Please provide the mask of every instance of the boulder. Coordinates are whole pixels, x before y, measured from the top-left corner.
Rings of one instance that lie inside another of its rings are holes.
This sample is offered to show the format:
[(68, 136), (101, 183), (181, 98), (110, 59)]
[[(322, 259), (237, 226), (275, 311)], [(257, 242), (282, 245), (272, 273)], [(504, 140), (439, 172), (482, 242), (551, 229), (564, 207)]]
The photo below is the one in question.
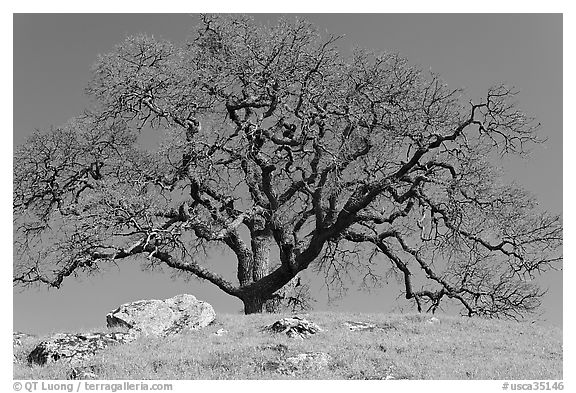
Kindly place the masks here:
[(66, 361), (73, 365), (79, 365), (93, 356), (96, 352), (109, 346), (133, 341), (136, 337), (130, 333), (114, 332), (116, 333), (102, 333), (74, 334), (62, 333), (54, 335), (49, 339), (41, 342), (32, 350), (27, 359), (29, 364), (37, 364), (42, 365), (58, 361)]
[(142, 300), (124, 304), (107, 315), (107, 324), (108, 328), (119, 327), (126, 328), (138, 334), (146, 335), (167, 336), (189, 330), (198, 330), (210, 324), (215, 318), (214, 308), (208, 303), (197, 300), (193, 295), (183, 294), (165, 300)]
[(263, 329), (277, 333), (285, 333), (288, 337), (295, 338), (305, 338), (322, 331), (322, 330), (318, 325), (303, 318), (297, 317), (291, 317), (287, 318), (284, 318), (264, 327)]
[(440, 323), (440, 320), (437, 318), (435, 317), (433, 317), (431, 318), (426, 321), (429, 324), (436, 324)]

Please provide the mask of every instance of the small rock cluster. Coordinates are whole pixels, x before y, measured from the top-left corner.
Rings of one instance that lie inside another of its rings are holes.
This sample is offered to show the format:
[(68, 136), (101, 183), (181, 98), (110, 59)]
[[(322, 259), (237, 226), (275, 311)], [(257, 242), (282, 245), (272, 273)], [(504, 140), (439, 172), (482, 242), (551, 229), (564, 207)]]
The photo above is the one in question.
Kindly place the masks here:
[(300, 317), (291, 317), (289, 318), (284, 318), (277, 321), (270, 325), (265, 326), (263, 329), (277, 333), (285, 333), (288, 337), (304, 339), (305, 338), (322, 331), (320, 327), (314, 323)]
[[(268, 361), (263, 365), (263, 369), (267, 371), (274, 371), (281, 374), (290, 375), (319, 370), (326, 368), (333, 359), (331, 355), (323, 352), (309, 352), (307, 353), (302, 353), (275, 361)], [(269, 325), (263, 327), (263, 330), (281, 334), (283, 333), (292, 338), (304, 339), (323, 331), (318, 325), (303, 318), (295, 316), (293, 317), (283, 318)], [(282, 344), (264, 347), (278, 352), (280, 355), (285, 356), (288, 351), (288, 347)]]

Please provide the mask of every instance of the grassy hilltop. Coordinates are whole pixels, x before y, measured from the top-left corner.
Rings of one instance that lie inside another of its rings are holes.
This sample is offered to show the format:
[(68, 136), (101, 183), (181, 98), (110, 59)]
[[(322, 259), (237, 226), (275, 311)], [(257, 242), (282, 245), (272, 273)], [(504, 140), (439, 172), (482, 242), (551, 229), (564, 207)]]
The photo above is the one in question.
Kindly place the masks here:
[[(218, 315), (214, 323), (198, 332), (165, 338), (143, 337), (132, 343), (108, 348), (94, 357), (89, 364), (94, 365), (101, 379), (374, 379), (383, 379), (390, 375), (393, 379), (488, 379), (525, 380), (562, 379), (562, 329), (554, 327), (518, 322), (437, 316), (440, 322), (429, 324), (430, 315), (408, 314), (403, 315), (314, 312), (300, 315), (319, 325), (324, 331), (304, 340), (289, 338), (285, 335), (261, 331), (262, 327), (288, 315), (271, 314), (251, 315)], [(327, 369), (285, 376), (267, 368), (265, 364), (305, 352), (326, 352), (334, 358)], [(26, 365), (26, 354), (44, 337), (37, 337), (17, 349), (16, 356), (25, 362), (14, 365), (14, 379), (65, 379), (69, 367), (56, 363), (43, 367)], [(384, 328), (372, 331), (350, 331), (343, 323), (347, 321), (371, 322)], [(220, 328), (229, 331), (221, 336), (213, 334)], [(106, 331), (105, 327), (91, 331)]]

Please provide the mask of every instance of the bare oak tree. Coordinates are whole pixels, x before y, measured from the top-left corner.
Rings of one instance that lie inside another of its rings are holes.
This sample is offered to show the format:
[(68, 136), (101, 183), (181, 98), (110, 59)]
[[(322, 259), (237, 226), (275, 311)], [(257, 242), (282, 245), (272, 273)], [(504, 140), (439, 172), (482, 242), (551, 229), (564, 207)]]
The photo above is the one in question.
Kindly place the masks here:
[[(207, 280), (243, 302), (246, 313), (257, 313), (302, 271), (314, 265), (335, 283), (348, 270), (364, 268), (365, 279), (378, 279), (377, 265), (387, 265), (402, 283), (404, 295), (420, 310), (435, 310), (446, 298), (455, 301), (467, 315), (518, 317), (537, 308), (543, 292), (529, 279), (561, 262), (562, 229), (560, 217), (540, 211), (534, 198), (520, 187), (505, 182), (495, 163), (505, 156), (526, 154), (528, 146), (539, 142), (536, 123), (516, 109), (514, 90), (503, 85), (490, 88), (482, 101), (468, 102), (459, 90), (449, 89), (437, 75), (424, 73), (396, 54), (375, 54), (359, 49), (346, 59), (338, 52), (338, 37), (322, 37), (309, 22), (283, 19), (273, 26), (257, 24), (247, 16), (202, 16), (194, 35), (181, 47), (146, 36), (129, 37), (111, 53), (99, 57), (87, 90), (94, 99), (94, 107), (62, 127), (35, 134), (14, 152), (15, 285), (44, 284), (59, 288), (65, 278), (96, 271), (104, 265), (140, 255), (151, 266), (164, 266)], [(236, 258), (236, 279), (226, 279), (207, 266), (214, 248), (227, 248)], [(142, 130), (153, 130), (162, 136), (162, 144), (154, 150), (138, 141)]]

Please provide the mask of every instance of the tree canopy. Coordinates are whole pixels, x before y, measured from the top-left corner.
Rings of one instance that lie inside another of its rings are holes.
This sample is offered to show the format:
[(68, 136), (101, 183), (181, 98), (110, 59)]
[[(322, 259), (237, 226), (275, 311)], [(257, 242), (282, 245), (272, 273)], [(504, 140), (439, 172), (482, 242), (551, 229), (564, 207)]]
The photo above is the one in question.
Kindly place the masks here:
[[(531, 144), (539, 143), (537, 122), (517, 109), (515, 89), (502, 85), (490, 87), (481, 101), (468, 101), (460, 89), (450, 89), (437, 74), (422, 71), (397, 54), (355, 50), (349, 58), (339, 54), (337, 37), (321, 35), (307, 20), (283, 18), (274, 25), (260, 25), (247, 16), (200, 15), (194, 35), (181, 46), (145, 35), (127, 38), (111, 52), (99, 57), (86, 91), (94, 100), (94, 106), (65, 125), (32, 135), (14, 154), (15, 285), (44, 284), (59, 288), (67, 277), (96, 271), (103, 265), (139, 256), (151, 266), (164, 266), (204, 279), (243, 301), (246, 313), (258, 312), (301, 272), (312, 266), (324, 273), (328, 281), (337, 284), (350, 269), (362, 269), (365, 280), (379, 280), (375, 267), (384, 265), (402, 284), (404, 296), (419, 310), (434, 310), (449, 298), (468, 315), (519, 317), (536, 309), (543, 292), (530, 278), (561, 263), (562, 229), (560, 217), (540, 210), (534, 197), (517, 185), (506, 182), (497, 164), (506, 156), (526, 154)], [(227, 248), (236, 258), (235, 279), (220, 276), (206, 262), (214, 249)], [(162, 142), (156, 150), (138, 141), (144, 129), (160, 133)]]

